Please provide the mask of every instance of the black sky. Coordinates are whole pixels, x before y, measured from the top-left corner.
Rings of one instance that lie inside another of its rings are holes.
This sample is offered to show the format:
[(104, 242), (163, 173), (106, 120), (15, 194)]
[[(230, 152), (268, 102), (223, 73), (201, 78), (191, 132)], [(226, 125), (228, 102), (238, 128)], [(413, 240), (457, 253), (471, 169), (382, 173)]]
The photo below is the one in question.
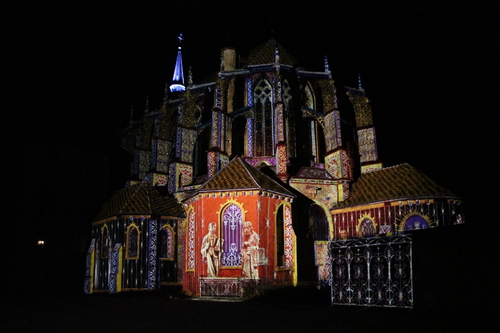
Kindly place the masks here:
[[(78, 151), (96, 151), (116, 162), (120, 153), (118, 131), (127, 125), (131, 106), (140, 114), (147, 94), (152, 108), (160, 103), (165, 83), (170, 81), (175, 61), (178, 33), (184, 34), (183, 51), (185, 68), (192, 65), (195, 82), (218, 68), (221, 47), (233, 46), (242, 54), (273, 37), (310, 70), (323, 70), (323, 54), (328, 56), (332, 72), (340, 94), (343, 86), (356, 86), (358, 72), (372, 104), (379, 142), (379, 156), (387, 166), (408, 162), (469, 201), (468, 211), (473, 215), (481, 213), (478, 205), (484, 201), (492, 203), (499, 197), (495, 188), (500, 183), (495, 160), (498, 151), (497, 126), (499, 118), (494, 98), (497, 92), (495, 69), (498, 56), (494, 51), (498, 45), (497, 22), (498, 5), (494, 2), (386, 1), (277, 1), (272, 3), (244, 0), (240, 1), (165, 1), (160, 5), (147, 1), (66, 1), (54, 3), (32, 1), (11, 2), (3, 21), (7, 51), (4, 55), (5, 77), (11, 89), (5, 91), (8, 103), (4, 112), (15, 119), (7, 121), (11, 142), (21, 142), (22, 146), (8, 145), (22, 155), (33, 146), (74, 147)], [(110, 193), (123, 183), (127, 166), (122, 163), (117, 171), (111, 172)], [(100, 159), (96, 159), (94, 167), (99, 168)]]

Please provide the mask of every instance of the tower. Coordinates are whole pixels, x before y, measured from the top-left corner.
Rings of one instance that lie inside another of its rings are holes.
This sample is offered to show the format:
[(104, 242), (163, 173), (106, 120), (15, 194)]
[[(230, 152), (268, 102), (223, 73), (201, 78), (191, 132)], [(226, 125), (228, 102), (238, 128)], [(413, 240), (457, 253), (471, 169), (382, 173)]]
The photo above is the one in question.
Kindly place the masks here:
[(184, 80), (183, 68), (181, 43), (183, 39), (183, 35), (181, 33), (178, 37), (179, 41), (179, 43), (176, 62), (175, 65), (174, 72), (171, 85), (170, 86), (170, 91), (173, 92), (178, 92), (185, 91)]
[(347, 94), (353, 106), (355, 114), (358, 143), (361, 166), (361, 173), (379, 170), (383, 167), (382, 163), (378, 158), (376, 135), (375, 128), (373, 121), (371, 106), (362, 85), (360, 76), (358, 74), (358, 88), (348, 88)]

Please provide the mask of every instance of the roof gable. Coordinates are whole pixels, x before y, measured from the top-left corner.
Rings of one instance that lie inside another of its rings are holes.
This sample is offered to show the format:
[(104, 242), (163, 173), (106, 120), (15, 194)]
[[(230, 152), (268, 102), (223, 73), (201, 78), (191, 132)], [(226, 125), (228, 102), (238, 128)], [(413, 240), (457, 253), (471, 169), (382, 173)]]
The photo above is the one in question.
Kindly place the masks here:
[(254, 167), (247, 163), (239, 157), (235, 157), (231, 162), (200, 187), (199, 192), (204, 192), (236, 190), (266, 190), (280, 194), (293, 197), (294, 195), (284, 187)]
[(332, 208), (332, 210), (352, 206), (392, 200), (418, 198), (434, 198), (438, 197), (459, 198), (456, 194), (437, 183), (420, 171), (408, 164), (402, 164), (395, 166), (386, 168), (376, 171), (366, 173), (361, 175), (353, 185), (351, 194), (347, 200), (340, 202)]
[(298, 63), (296, 59), (291, 55), (279, 44), (274, 39), (270, 39), (270, 40), (260, 45), (252, 50), (249, 55), (245, 62), (247, 66), (251, 66), (267, 64), (273, 64), (275, 61), (275, 51), (277, 46), (278, 49), (280, 64), (292, 66)]
[(176, 217), (184, 217), (185, 214), (181, 204), (174, 198), (168, 198), (162, 197), (158, 191), (150, 184), (146, 180), (139, 183), (117, 191), (104, 205), (95, 219), (95, 221), (107, 218), (113, 216), (128, 214), (137, 214), (150, 215), (155, 214)]

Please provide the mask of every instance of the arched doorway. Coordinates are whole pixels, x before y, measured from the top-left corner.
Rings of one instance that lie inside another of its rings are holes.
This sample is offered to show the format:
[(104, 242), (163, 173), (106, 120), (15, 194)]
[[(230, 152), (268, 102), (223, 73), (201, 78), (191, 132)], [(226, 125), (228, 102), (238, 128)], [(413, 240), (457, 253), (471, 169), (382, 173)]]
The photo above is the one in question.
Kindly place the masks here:
[(327, 217), (323, 208), (316, 204), (310, 205), (309, 214), (309, 224), (314, 241), (325, 241), (329, 240), (329, 228), (328, 221)]

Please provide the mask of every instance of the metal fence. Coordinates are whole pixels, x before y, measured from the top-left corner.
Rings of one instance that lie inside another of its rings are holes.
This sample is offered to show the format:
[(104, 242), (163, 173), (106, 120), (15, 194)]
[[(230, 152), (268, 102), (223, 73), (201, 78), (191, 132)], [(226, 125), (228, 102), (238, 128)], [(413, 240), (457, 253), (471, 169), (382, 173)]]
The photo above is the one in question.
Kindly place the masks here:
[(237, 278), (199, 278), (200, 286), (200, 296), (205, 297), (242, 297), (244, 293), (244, 285), (243, 281)]
[(378, 237), (363, 239), (354, 239), (339, 241), (331, 241), (329, 245), (330, 267), (331, 303), (337, 305), (350, 305), (388, 307), (413, 308), (413, 278), (412, 255), (412, 239), (408, 236), (396, 236), (394, 237)]

